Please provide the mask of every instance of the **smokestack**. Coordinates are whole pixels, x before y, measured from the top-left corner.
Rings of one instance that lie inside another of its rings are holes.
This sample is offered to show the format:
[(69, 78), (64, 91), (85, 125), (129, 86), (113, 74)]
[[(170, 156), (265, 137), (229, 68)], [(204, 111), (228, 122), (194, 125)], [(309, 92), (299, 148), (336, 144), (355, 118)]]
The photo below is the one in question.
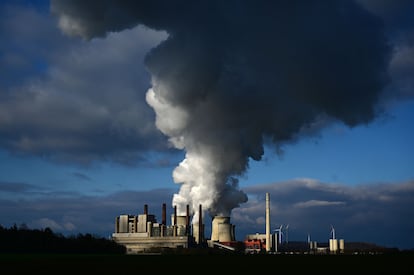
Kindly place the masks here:
[(166, 225), (166, 205), (167, 204), (163, 203), (162, 208), (162, 225)]
[(119, 217), (120, 216), (116, 217), (115, 222), (115, 233), (119, 233)]
[(270, 194), (268, 193), (266, 193), (266, 251), (269, 252), (270, 250), (271, 239), (270, 236)]
[(177, 207), (178, 206), (174, 205), (174, 209), (173, 224), (173, 236), (176, 236), (177, 234)]
[(166, 225), (166, 205), (167, 204), (163, 203), (162, 208), (162, 220), (160, 228), (160, 235), (163, 236), (165, 235)]
[(186, 226), (185, 230), (186, 230), (185, 234), (188, 235), (189, 235), (190, 221), (190, 213), (189, 206), (187, 203), (186, 208)]
[(200, 203), (199, 208), (199, 219), (198, 223), (199, 223), (198, 235), (198, 239), (199, 243), (201, 243), (203, 239), (202, 237), (203, 237), (202, 216), (202, 206)]
[(146, 203), (144, 206), (144, 214), (147, 215), (148, 213), (148, 206)]

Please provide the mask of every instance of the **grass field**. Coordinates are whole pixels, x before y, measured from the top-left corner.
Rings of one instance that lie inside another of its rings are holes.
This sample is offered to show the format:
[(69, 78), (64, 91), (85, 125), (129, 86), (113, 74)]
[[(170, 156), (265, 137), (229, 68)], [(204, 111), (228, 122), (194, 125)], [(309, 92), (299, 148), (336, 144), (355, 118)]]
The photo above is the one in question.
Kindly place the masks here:
[(3, 274), (76, 274), (88, 272), (95, 274), (138, 274), (142, 272), (150, 272), (158, 275), (161, 271), (170, 274), (185, 274), (191, 272), (205, 273), (209, 272), (213, 274), (228, 272), (232, 275), (236, 272), (245, 274), (247, 273), (258, 274), (258, 272), (269, 272), (274, 275), (283, 272), (290, 272), (290, 274), (341, 274), (345, 273), (354, 274), (414, 274), (414, 253), (398, 253), (396, 254), (364, 255), (248, 255), (204, 254), (194, 255), (190, 254), (176, 255), (111, 255), (89, 254), (0, 254), (0, 264), (3, 270), (8, 270), (12, 272)]

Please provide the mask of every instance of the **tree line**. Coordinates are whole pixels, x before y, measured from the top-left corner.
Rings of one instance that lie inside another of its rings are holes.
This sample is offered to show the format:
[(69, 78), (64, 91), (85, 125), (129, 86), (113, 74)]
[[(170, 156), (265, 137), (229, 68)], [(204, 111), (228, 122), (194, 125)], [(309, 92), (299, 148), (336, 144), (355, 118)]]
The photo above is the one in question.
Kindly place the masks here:
[(14, 225), (9, 228), (4, 227), (0, 224), (0, 253), (78, 253), (121, 254), (125, 254), (126, 248), (112, 240), (94, 236), (91, 234), (80, 234), (66, 237), (61, 234), (53, 232), (49, 227), (42, 229), (29, 229), (25, 224), (19, 225), (21, 226)]

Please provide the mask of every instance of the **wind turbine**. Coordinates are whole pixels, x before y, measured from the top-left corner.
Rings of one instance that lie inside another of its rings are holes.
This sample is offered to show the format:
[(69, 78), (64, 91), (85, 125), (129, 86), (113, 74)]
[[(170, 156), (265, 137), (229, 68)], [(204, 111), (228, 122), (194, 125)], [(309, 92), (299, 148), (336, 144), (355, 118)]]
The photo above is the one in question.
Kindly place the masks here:
[(333, 226), (331, 224), (331, 232), (330, 232), (332, 235), (332, 239), (335, 239), (335, 230)]
[(281, 244), (282, 240), (282, 233), (283, 235), (282, 231), (283, 223), (279, 228), (274, 230), (274, 231), (278, 232), (278, 243)]
[(286, 243), (288, 243), (288, 231), (289, 225), (288, 223), (286, 227), (285, 225), (286, 239)]

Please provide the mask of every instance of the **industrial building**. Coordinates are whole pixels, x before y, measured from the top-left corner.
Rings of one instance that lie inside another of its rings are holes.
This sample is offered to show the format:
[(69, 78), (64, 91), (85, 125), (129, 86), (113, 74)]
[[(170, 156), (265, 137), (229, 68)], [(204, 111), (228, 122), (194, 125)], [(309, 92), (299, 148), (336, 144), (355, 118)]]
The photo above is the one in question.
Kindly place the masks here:
[(230, 222), (230, 217), (220, 216), (213, 217), (212, 222), (212, 230), (210, 239), (206, 239), (204, 235), (204, 228), (201, 204), (199, 207), (199, 212), (198, 223), (190, 224), (190, 217), (189, 206), (187, 206), (186, 216), (177, 215), (176, 207), (174, 207), (174, 212), (171, 216), (171, 224), (167, 226), (166, 213), (166, 205), (162, 204), (162, 219), (159, 223), (154, 215), (148, 213), (148, 206), (144, 204), (144, 213), (137, 215), (128, 215), (126, 214), (116, 217), (115, 224), (115, 231), (112, 235), (112, 239), (118, 243), (124, 245), (128, 254), (133, 254), (153, 251), (166, 248), (188, 248), (208, 246), (209, 247), (218, 247), (230, 250), (235, 250), (237, 246), (235, 238), (235, 227)]
[[(167, 225), (166, 214), (166, 205), (162, 204), (162, 219), (159, 223), (154, 215), (148, 213), (148, 205), (144, 205), (144, 214), (132, 215), (126, 214), (116, 217), (115, 224), (115, 231), (112, 235), (112, 239), (118, 243), (124, 245), (128, 254), (150, 251), (156, 248), (189, 248), (203, 241), (202, 234), (202, 230), (195, 229), (190, 227), (190, 220), (188, 208), (186, 216), (177, 216), (175, 207), (172, 217), (171, 225)], [(198, 231), (200, 233), (195, 239), (193, 232)]]
[(331, 236), (329, 240), (329, 246), (318, 246), (318, 244), (316, 241), (312, 241), (310, 240), (310, 236), (308, 236), (308, 239), (309, 249), (311, 253), (325, 254), (327, 253), (332, 254), (336, 254), (340, 253), (340, 254), (344, 253), (345, 249), (345, 243), (344, 239), (337, 239), (336, 236), (335, 232), (335, 228), (331, 225), (331, 233), (330, 231)]

